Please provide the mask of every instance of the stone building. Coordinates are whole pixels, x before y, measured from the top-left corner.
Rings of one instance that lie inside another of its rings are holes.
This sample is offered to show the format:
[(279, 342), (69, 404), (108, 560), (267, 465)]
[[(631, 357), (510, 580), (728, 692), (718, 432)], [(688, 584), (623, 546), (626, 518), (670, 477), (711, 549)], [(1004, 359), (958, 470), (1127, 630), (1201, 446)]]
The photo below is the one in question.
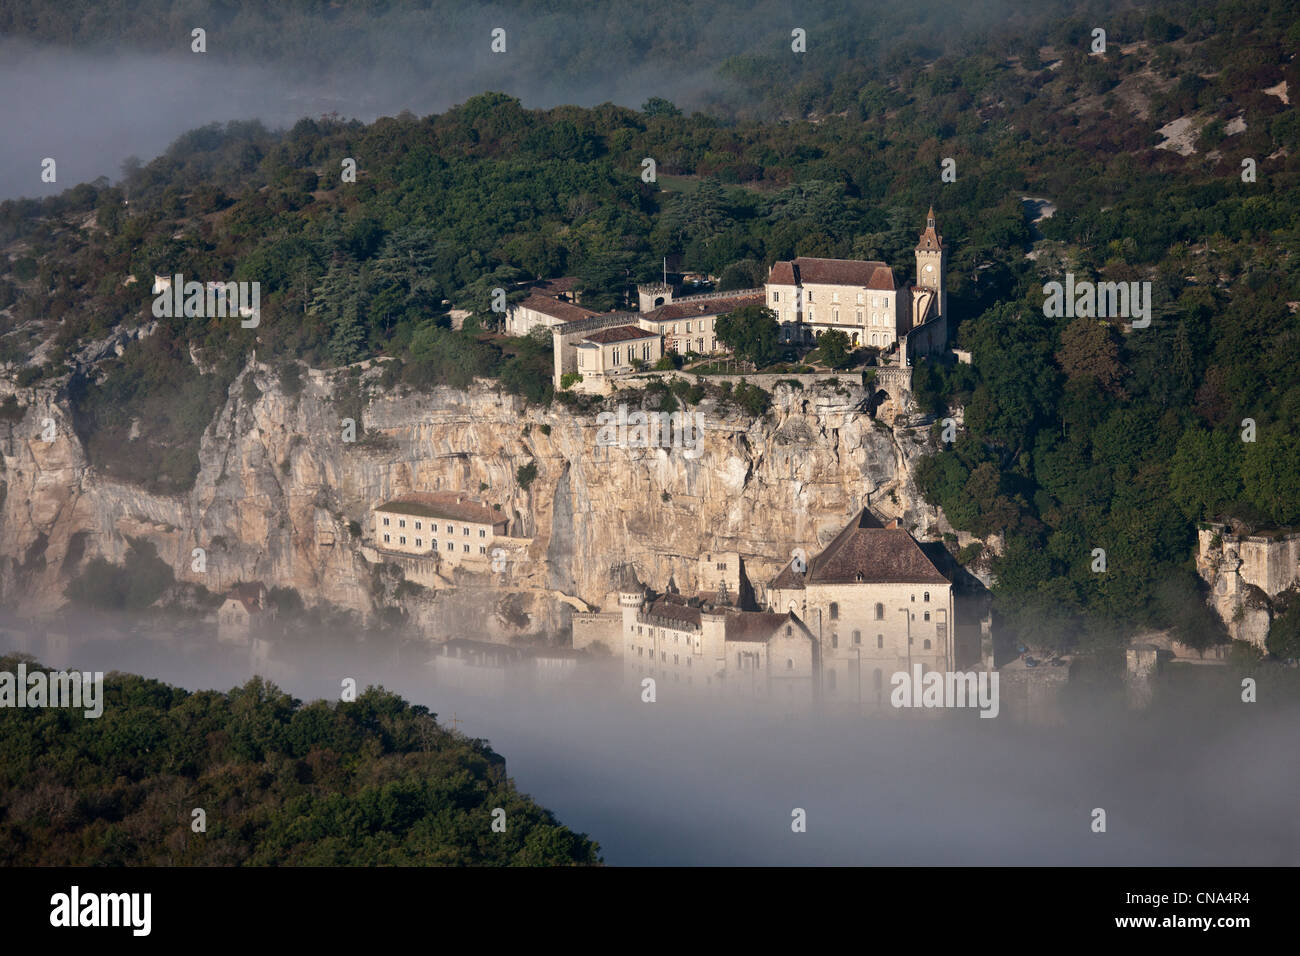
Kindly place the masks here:
[(435, 557), (452, 566), (467, 564), (486, 567), (490, 565), (494, 543), (508, 535), (508, 519), (499, 512), (463, 494), (450, 492), (408, 494), (379, 505), (374, 509), (374, 538), (377, 549), (407, 556)]
[(793, 613), (806, 622), (820, 644), (822, 700), (827, 704), (860, 705), (861, 709), (888, 707), (890, 679), (897, 671), (912, 672), (913, 665), (942, 672), (953, 670), (955, 605), (951, 583), (896, 520), (885, 526), (863, 507), (821, 552), (810, 558), (797, 554), (768, 586), (766, 597), (771, 611)]
[(272, 616), (267, 600), (267, 589), (259, 582), (236, 584), (227, 594), (217, 613), (218, 640), (226, 643), (249, 644), (255, 634)]
[(537, 327), (549, 328), (592, 317), (599, 314), (555, 296), (534, 293), (521, 301), (508, 306), (505, 317), (505, 334), (524, 337)]
[[(873, 347), (884, 353), (896, 352), (895, 368), (881, 370), (881, 388), (900, 410), (910, 404), (911, 362), (920, 356), (941, 352), (947, 347), (948, 325), (946, 290), (947, 249), (931, 208), (915, 249), (916, 282), (899, 286), (891, 268), (884, 262), (803, 257), (774, 263), (763, 288), (676, 297), (667, 281), (638, 285), (638, 311), (596, 315), (562, 303), (543, 318), (528, 318), (523, 308), (540, 297), (535, 295), (516, 308), (523, 319), (507, 319), (507, 331), (544, 325), (552, 330), (555, 388), (560, 389), (565, 373), (580, 372), (585, 380), (572, 386), (579, 391), (607, 392), (614, 374), (632, 370), (623, 347), (612, 355), (625, 361), (618, 368), (598, 337), (615, 335), (614, 328), (638, 329), (659, 339), (659, 352), (710, 354), (729, 351), (717, 336), (718, 317), (748, 306), (765, 305), (776, 314), (783, 342), (811, 346), (826, 330), (843, 330), (853, 347)], [(558, 309), (571, 309), (571, 320), (560, 322)], [(638, 341), (637, 356), (654, 352)]]
[(811, 344), (827, 330), (843, 331), (853, 347), (869, 346), (886, 352), (901, 344), (902, 365), (914, 357), (941, 351), (947, 343), (946, 250), (931, 207), (914, 253), (916, 260), (916, 283), (898, 287), (892, 269), (883, 262), (802, 257), (773, 264), (765, 289), (767, 307), (777, 314), (783, 341)]
[(652, 598), (641, 590), (621, 592), (623, 676), (635, 684), (649, 677), (663, 684), (682, 685), (687, 689), (723, 697), (765, 699), (801, 710), (811, 708), (817, 700), (818, 649), (815, 638), (795, 613), (744, 611), (729, 605), (686, 599), (672, 593)]
[(635, 325), (622, 325), (592, 331), (575, 345), (576, 366), (574, 370), (581, 376), (581, 391), (605, 392), (608, 378), (637, 370), (638, 366), (649, 368), (658, 361), (662, 354), (662, 336)]

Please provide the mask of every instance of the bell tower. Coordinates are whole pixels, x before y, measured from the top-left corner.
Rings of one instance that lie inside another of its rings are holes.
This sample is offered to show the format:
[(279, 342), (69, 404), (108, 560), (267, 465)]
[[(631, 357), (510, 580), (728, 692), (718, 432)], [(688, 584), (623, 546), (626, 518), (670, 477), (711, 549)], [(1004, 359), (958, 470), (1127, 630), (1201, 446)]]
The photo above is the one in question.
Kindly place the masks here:
[(931, 205), (926, 218), (926, 226), (919, 239), (915, 251), (917, 267), (916, 282), (917, 287), (933, 289), (937, 296), (937, 315), (945, 318), (947, 314), (946, 289), (946, 270), (947, 250), (937, 229), (934, 210)]

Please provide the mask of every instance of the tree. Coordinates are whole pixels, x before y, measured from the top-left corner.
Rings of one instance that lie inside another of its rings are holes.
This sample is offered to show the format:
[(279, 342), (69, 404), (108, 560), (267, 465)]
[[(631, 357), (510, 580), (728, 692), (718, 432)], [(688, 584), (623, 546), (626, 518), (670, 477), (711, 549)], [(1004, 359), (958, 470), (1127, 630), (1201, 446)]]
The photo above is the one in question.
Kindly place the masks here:
[(769, 308), (759, 305), (749, 305), (720, 316), (716, 320), (715, 330), (718, 339), (732, 349), (738, 357), (749, 360), (758, 368), (772, 364), (780, 357), (779, 328), (776, 314)]
[(842, 368), (848, 364), (852, 351), (849, 338), (843, 331), (833, 329), (823, 333), (817, 340), (820, 353), (824, 362), (833, 368)]

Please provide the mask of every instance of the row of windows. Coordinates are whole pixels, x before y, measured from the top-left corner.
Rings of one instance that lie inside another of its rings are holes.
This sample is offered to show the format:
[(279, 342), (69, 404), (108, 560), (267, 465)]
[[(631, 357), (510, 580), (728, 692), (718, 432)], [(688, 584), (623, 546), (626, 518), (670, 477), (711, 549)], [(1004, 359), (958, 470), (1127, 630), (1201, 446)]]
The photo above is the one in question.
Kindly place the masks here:
[[(871, 300), (871, 307), (876, 308), (887, 307), (888, 302), (887, 297), (873, 296)], [(861, 305), (866, 305), (866, 294), (859, 291), (856, 295), (856, 304)], [(807, 301), (811, 302), (815, 301), (815, 290), (805, 290)], [(772, 302), (777, 304), (780, 300), (780, 291), (772, 291)], [(833, 291), (831, 302), (840, 303), (840, 295), (839, 291)]]
[[(838, 602), (831, 602), (829, 606), (829, 618), (836, 621), (839, 617), (839, 607)], [(885, 608), (883, 603), (875, 603), (875, 619), (880, 620), (884, 619), (885, 613)], [(923, 593), (923, 603), (930, 603), (930, 592), (927, 591)], [(911, 601), (915, 603), (916, 595), (911, 594)], [(927, 611), (925, 619), (929, 621), (929, 615)]]
[[(855, 646), (861, 646), (861, 632), (855, 629), (852, 633), (852, 644)], [(882, 634), (876, 634), (876, 649), (883, 649), (884, 645), (884, 639)], [(831, 637), (832, 649), (838, 649), (839, 645), (837, 632), (832, 632)], [(932, 643), (930, 639), (923, 640), (923, 647), (927, 650), (931, 649)], [(909, 644), (913, 640), (909, 637)], [(926, 617), (928, 621), (929, 616), (927, 613)]]
[[(446, 551), (450, 552), (455, 550), (455, 543), (450, 541), (446, 543)], [(420, 548), (424, 547), (422, 538), (416, 538), (414, 541), (414, 546)], [(407, 545), (407, 536), (400, 535), (398, 541), (400, 545)], [(435, 551), (439, 549), (438, 541), (434, 540), (430, 542), (431, 549)], [(471, 546), (467, 543), (463, 545), (463, 553), (471, 553)], [(390, 543), (392, 537), (388, 534), (384, 534), (383, 539), (384, 543)], [(486, 554), (486, 546), (479, 546), (479, 554)]]
[[(455, 527), (449, 523), (446, 527), (446, 532), (450, 534), (455, 534)], [(423, 530), (423, 526), (421, 521), (417, 520), (414, 523), (414, 530)], [(398, 519), (398, 528), (406, 528), (406, 519)], [(487, 537), (485, 529), (479, 529), (478, 535), (481, 539)], [(469, 536), (472, 530), (468, 527), (463, 527), (463, 536)], [(383, 526), (390, 526), (390, 519), (387, 517), (383, 517), (382, 522)], [(429, 529), (431, 531), (437, 532), (437, 523), (431, 523)]]

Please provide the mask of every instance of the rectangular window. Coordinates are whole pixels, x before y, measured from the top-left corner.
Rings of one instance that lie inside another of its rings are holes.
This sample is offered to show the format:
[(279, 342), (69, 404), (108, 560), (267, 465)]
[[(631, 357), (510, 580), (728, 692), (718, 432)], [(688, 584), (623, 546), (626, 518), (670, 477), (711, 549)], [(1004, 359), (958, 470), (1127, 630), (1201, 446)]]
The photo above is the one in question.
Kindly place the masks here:
[(454, 533), (454, 526), (450, 524), (449, 524), (445, 526), (448, 533)]
[(688, 322), (685, 325), (685, 329), (686, 333), (690, 333), (691, 331), (691, 324), (692, 323)]
[(779, 295), (780, 295), (778, 291), (774, 291), (772, 295), (772, 300), (775, 304), (780, 301)]
[(463, 546), (463, 550), (465, 553), (469, 553), (470, 549), (470, 547), (467, 543)]
[(415, 529), (417, 530), (421, 530), (422, 528), (422, 524), (418, 519), (415, 523)]
[(834, 291), (832, 295), (832, 302), (837, 304), (840, 300), (838, 291)]
[(484, 529), (480, 529), (479, 532), (479, 537), (481, 538), (486, 537), (486, 530)]
[(449, 541), (446, 546), (446, 551), (454, 551), (454, 543)]
[(384, 534), (383, 539), (385, 543), (389, 543), (390, 541), (390, 535), (388, 534)]
[(399, 542), (401, 545), (405, 545), (407, 540), (405, 536), (400, 536), (399, 538)]
[(385, 516), (382, 520), (382, 524), (385, 526), (389, 526), (390, 522), (389, 518)]
[(465, 536), (469, 536), (470, 534), (470, 529), (467, 527), (463, 527), (463, 535)]
[(406, 527), (406, 522), (404, 519), (400, 519), (399, 522), (399, 527), (404, 528)]
[(486, 550), (485, 546), (480, 546), (479, 549), (479, 553), (482, 554), (486, 554)]
[(422, 546), (422, 539), (418, 538), (414, 541), (417, 548), (423, 547)]

